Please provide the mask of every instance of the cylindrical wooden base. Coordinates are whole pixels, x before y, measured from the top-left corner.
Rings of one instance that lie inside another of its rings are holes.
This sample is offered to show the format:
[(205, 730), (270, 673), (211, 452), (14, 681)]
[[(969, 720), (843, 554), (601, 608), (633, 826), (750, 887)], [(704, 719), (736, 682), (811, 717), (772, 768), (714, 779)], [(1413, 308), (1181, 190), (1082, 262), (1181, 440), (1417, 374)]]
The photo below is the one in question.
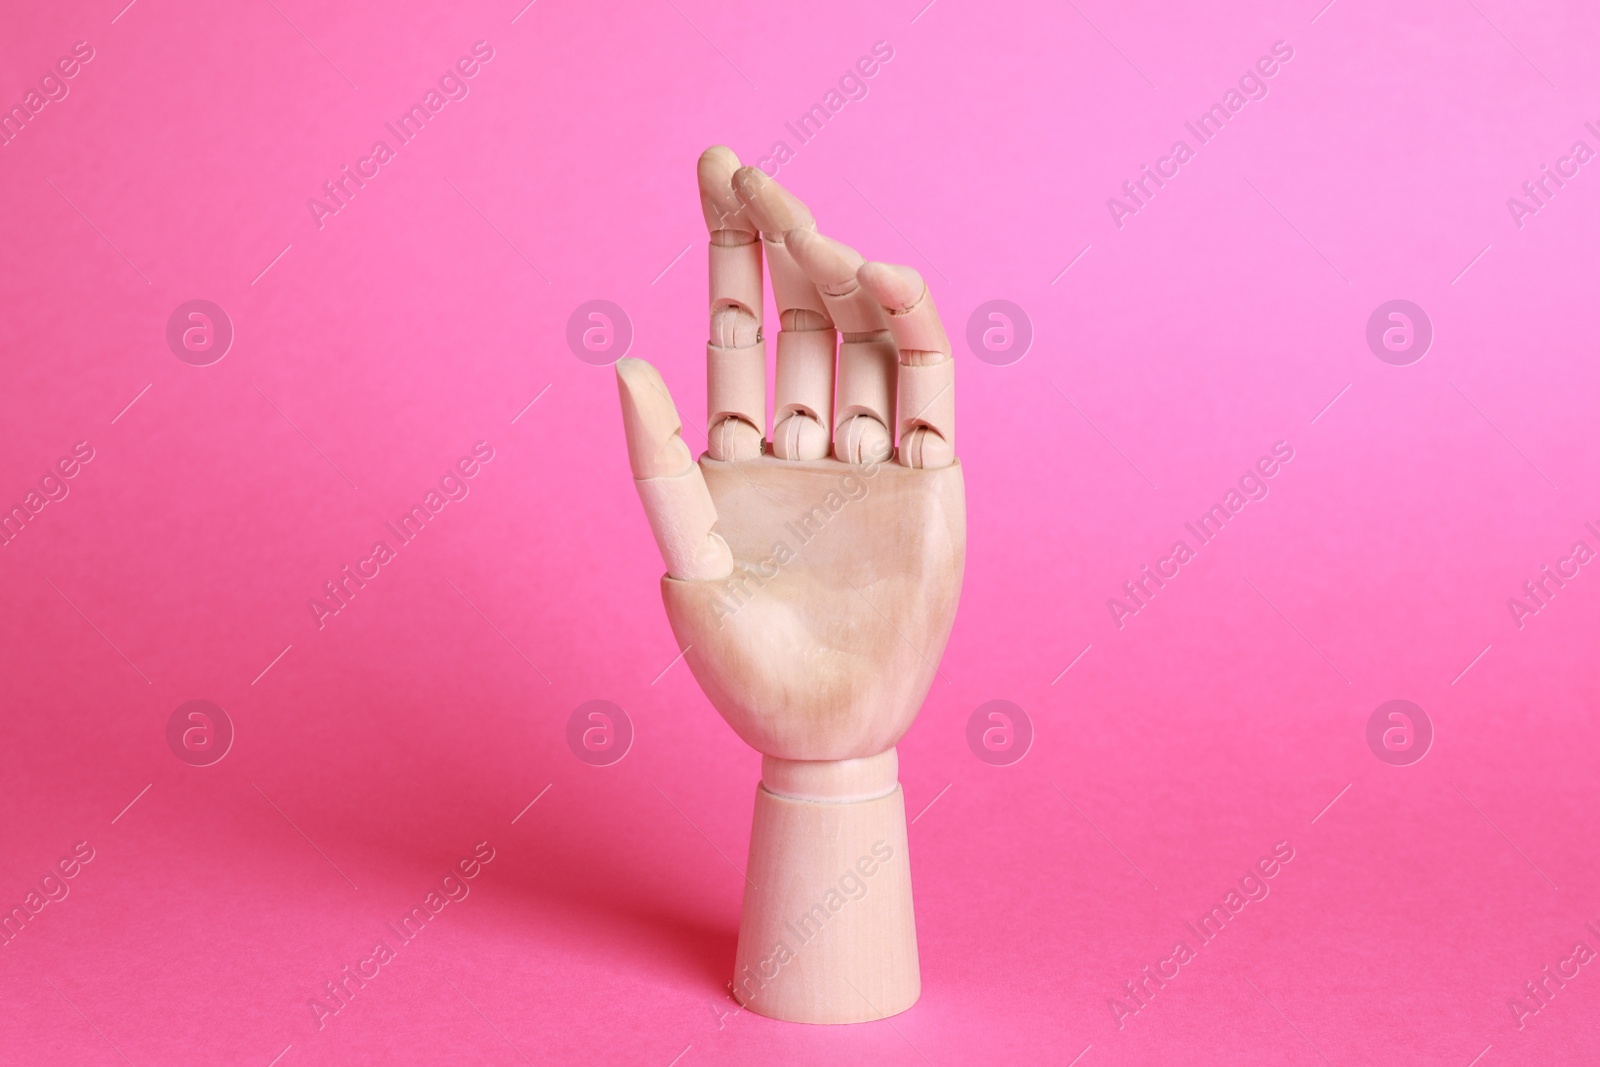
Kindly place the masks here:
[[(845, 1023), (875, 1020), (903, 1012), (918, 1000), (920, 986), (903, 794), (894, 776), (897, 764), (892, 750), (882, 756), (831, 764), (806, 764), (768, 759), (757, 792), (733, 986), (735, 996), (750, 1010), (779, 1020), (815, 1023)], [(804, 792), (804, 797), (777, 795), (768, 785)]]

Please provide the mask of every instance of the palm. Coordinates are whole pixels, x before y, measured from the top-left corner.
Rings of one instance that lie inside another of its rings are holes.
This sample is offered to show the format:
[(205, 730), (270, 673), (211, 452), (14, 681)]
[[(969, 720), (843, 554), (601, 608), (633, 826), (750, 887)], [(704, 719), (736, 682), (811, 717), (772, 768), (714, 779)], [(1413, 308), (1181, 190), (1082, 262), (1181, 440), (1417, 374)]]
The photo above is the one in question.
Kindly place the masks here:
[(703, 459), (701, 466), (734, 561), (733, 573), (725, 581), (662, 582), (669, 620), (688, 662), (712, 702), (747, 743), (766, 754), (792, 759), (842, 759), (876, 754), (894, 745), (908, 728), (932, 682), (952, 624), (960, 588), (965, 542), (964, 493), (960, 466), (922, 472), (891, 464), (850, 465), (834, 460), (794, 463), (766, 457), (738, 464)]
[[(634, 477), (669, 570), (661, 585), (668, 618), (696, 679), (739, 736), (766, 755), (792, 760), (841, 760), (875, 755), (893, 747), (910, 725), (936, 673), (953, 622), (964, 564), (965, 518), (962, 472), (954, 458), (953, 381), (948, 343), (921, 278), (907, 269), (866, 263), (851, 249), (818, 235), (803, 205), (749, 167), (729, 181), (738, 162), (723, 148), (702, 156), (701, 191), (712, 239), (712, 342), (708, 349), (710, 448), (697, 465), (690, 461), (675, 409), (656, 370), (638, 359), (619, 362), (618, 375)], [(765, 443), (765, 347), (759, 337), (761, 249), (764, 245), (785, 330), (779, 335), (776, 414), (770, 445)], [(835, 326), (843, 333), (835, 387)], [(898, 460), (888, 458), (898, 429)]]

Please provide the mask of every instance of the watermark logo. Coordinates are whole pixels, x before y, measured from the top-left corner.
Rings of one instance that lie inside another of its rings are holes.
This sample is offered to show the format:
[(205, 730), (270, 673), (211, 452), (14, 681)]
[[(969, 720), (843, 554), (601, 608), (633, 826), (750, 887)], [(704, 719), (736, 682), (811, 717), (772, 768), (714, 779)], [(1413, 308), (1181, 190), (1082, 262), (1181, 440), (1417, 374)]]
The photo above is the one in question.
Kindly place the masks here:
[(1394, 766), (1406, 766), (1420, 761), (1430, 749), (1433, 738), (1433, 727), (1427, 713), (1416, 704), (1407, 700), (1397, 699), (1386, 702), (1373, 711), (1367, 722), (1366, 735), (1368, 746), (1381, 761)]
[(230, 718), (223, 708), (208, 700), (199, 699), (186, 702), (178, 707), (169, 718), (166, 730), (167, 742), (174, 755), (184, 763), (197, 767), (209, 766), (221, 761), (230, 749), (234, 738), (234, 729)]
[(776, 177), (781, 168), (794, 160), (799, 150), (816, 138), (850, 103), (864, 100), (870, 92), (870, 82), (895, 55), (893, 47), (883, 39), (873, 43), (870, 54), (862, 54), (822, 95), (795, 119), (784, 123), (785, 132), (796, 140), (792, 149), (787, 140), (780, 139), (773, 142), (768, 155), (759, 158), (758, 165), (769, 177)]
[(631, 748), (634, 736), (633, 726), (627, 713), (615, 703), (605, 700), (591, 700), (577, 707), (569, 717), (566, 728), (566, 737), (569, 748), (578, 759), (592, 766), (602, 767), (612, 765), (622, 760)]
[(1429, 349), (1433, 338), (1431, 319), (1421, 307), (1412, 301), (1397, 299), (1380, 304), (1369, 317), (1366, 328), (1366, 340), (1371, 351), (1383, 362), (1396, 366), (1410, 365), (1422, 359)]
[[(1524, 228), (1527, 218), (1539, 213), (1568, 182), (1578, 176), (1582, 167), (1595, 158), (1595, 150), (1583, 139), (1575, 139), (1568, 154), (1557, 158), (1554, 169), (1548, 164), (1541, 164), (1541, 172), (1537, 177), (1522, 184), (1521, 192), (1526, 199), (1515, 196), (1507, 198), (1507, 207), (1513, 222), (1518, 230)], [(1592, 120), (1583, 124), (1590, 133), (1600, 139), (1600, 130)]]
[(991, 700), (977, 707), (968, 719), (966, 734), (969, 747), (975, 756), (984, 763), (994, 766), (1008, 766), (1019, 762), (1030, 749), (1035, 736), (1030, 717), (1019, 705), (1005, 700)]
[(801, 556), (806, 546), (825, 531), (827, 527), (849, 504), (864, 499), (869, 493), (869, 480), (876, 476), (887, 456), (866, 459), (861, 465), (850, 465), (826, 494), (793, 520), (785, 523), (785, 530), (795, 541), (794, 547), (782, 536), (776, 540), (769, 556), (757, 563), (741, 567), (722, 584), (721, 594), (715, 604), (715, 618), (718, 630), (756, 596), (768, 582), (775, 580), (784, 568)]
[(628, 354), (633, 338), (632, 320), (620, 306), (610, 300), (596, 299), (580, 304), (571, 314), (566, 325), (566, 337), (569, 348), (578, 359), (593, 366), (610, 366)]
[(1124, 1029), (1128, 1018), (1151, 1006), (1154, 997), (1199, 957), (1199, 951), (1218, 938), (1249, 906), (1264, 901), (1272, 891), (1268, 880), (1276, 877), (1297, 855), (1289, 841), (1278, 841), (1269, 853), (1261, 855), (1239, 880), (1194, 921), (1185, 921), (1185, 936), (1174, 943), (1171, 954), (1143, 967), (1132, 979), (1125, 981), (1117, 994), (1107, 998), (1107, 1005), (1119, 1030)]
[(37, 82), (37, 88), (30, 86), (19, 102), (7, 106), (0, 103), (0, 147), (6, 147), (31, 123), (35, 121), (46, 106), (63, 101), (70, 95), (70, 82), (96, 55), (94, 48), (84, 39), (72, 44), (71, 55), (59, 57), (53, 68), (48, 68)]
[[(1525, 1029), (1528, 1020), (1549, 1006), (1556, 995), (1565, 989), (1567, 982), (1579, 976), (1583, 967), (1596, 958), (1596, 952), (1584, 941), (1576, 941), (1570, 955), (1558, 959), (1553, 967), (1546, 963), (1537, 977), (1524, 983), (1524, 993), (1520, 993), (1514, 998), (1508, 998), (1508, 1006), (1519, 1031)], [(1600, 936), (1600, 927), (1592, 920), (1584, 924), (1590, 933)]]
[(422, 133), (448, 104), (464, 100), (470, 93), (470, 81), (496, 56), (493, 47), (485, 40), (473, 43), (470, 55), (463, 55), (441, 73), (435, 86), (430, 85), (412, 105), (393, 120), (384, 123), (384, 128), (393, 143), (383, 137), (374, 141), (367, 156), (357, 156), (353, 167), (345, 162), (333, 178), (323, 183), (322, 192), (305, 202), (318, 231), (325, 229), (327, 218), (337, 215), (350, 206), (361, 190), (379, 175), (384, 167), (398, 157), (398, 152)]
[(338, 1015), (398, 957), (398, 951), (416, 938), (451, 904), (463, 902), (471, 893), (470, 880), (477, 878), (498, 854), (489, 841), (480, 841), (470, 855), (462, 858), (432, 885), (422, 901), (400, 917), (398, 922), (386, 922), (387, 933), (383, 940), (377, 941), (370, 955), (358, 958), (353, 966), (346, 964), (334, 979), (325, 982), (321, 991), (306, 1001), (319, 1031), (325, 1028), (329, 1019)]
[(169, 348), (177, 358), (193, 366), (208, 366), (221, 360), (228, 353), (234, 338), (233, 324), (225, 311), (213, 301), (196, 299), (181, 304), (170, 314), (166, 328), (166, 338)]
[(385, 532), (393, 538), (393, 546), (386, 537), (373, 542), (370, 554), (356, 559), (356, 564), (345, 563), (334, 579), (325, 581), (322, 594), (308, 599), (307, 604), (319, 631), (325, 628), (327, 618), (337, 615), (350, 606), (358, 593), (398, 556), (398, 550), (412, 543), (448, 504), (464, 501), (470, 493), (470, 482), (497, 454), (487, 441), (478, 441), (473, 445), (470, 455), (462, 455), (421, 498), (397, 518), (385, 523)]
[(1269, 454), (1262, 454), (1252, 467), (1247, 467), (1234, 487), (1230, 487), (1205, 511), (1184, 525), (1186, 532), (1194, 538), (1194, 546), (1185, 538), (1176, 539), (1167, 555), (1157, 558), (1154, 564), (1145, 563), (1135, 577), (1124, 582), (1121, 596), (1107, 598), (1107, 608), (1119, 630), (1126, 626), (1127, 620), (1149, 607), (1157, 593), (1178, 576), (1185, 565), (1197, 557), (1199, 551), (1219, 536), (1223, 530), (1248, 504), (1265, 500), (1270, 493), (1270, 482), (1295, 455), (1294, 449), (1285, 441), (1274, 442)]
[(880, 869), (889, 865), (895, 854), (892, 846), (881, 838), (871, 846), (870, 854), (864, 854), (852, 865), (846, 868), (835, 886), (830, 886), (811, 907), (786, 924), (770, 953), (752, 968), (747, 963), (734, 975), (738, 988), (736, 997), (745, 1004), (752, 1002), (767, 985), (775, 981), (782, 967), (796, 959), (805, 947), (822, 936), (828, 922), (849, 903), (863, 899), (870, 891), (870, 880)]
[(1242, 73), (1236, 84), (1228, 87), (1213, 104), (1190, 121), (1184, 121), (1184, 128), (1194, 143), (1183, 137), (1174, 140), (1167, 154), (1157, 158), (1153, 166), (1141, 163), (1139, 175), (1122, 183), (1121, 195), (1108, 198), (1106, 204), (1112, 222), (1119, 231), (1125, 227), (1127, 218), (1136, 215), (1149, 206), (1159, 191), (1178, 176), (1187, 163), (1194, 159), (1199, 149), (1218, 137), (1238, 116), (1249, 103), (1265, 100), (1270, 92), (1269, 82), (1295, 57), (1295, 50), (1286, 40), (1274, 41), (1269, 55), (1262, 55)]
[[(1548, 606), (1557, 593), (1580, 574), (1582, 567), (1596, 558), (1596, 552), (1585, 540), (1574, 541), (1570, 553), (1565, 557), (1558, 557), (1553, 568), (1549, 563), (1543, 564), (1541, 573), (1524, 583), (1521, 594), (1507, 599), (1507, 607), (1519, 630), (1525, 627), (1527, 617), (1538, 614)], [(1588, 532), (1600, 539), (1600, 531), (1592, 521), (1584, 524)]]
[(70, 883), (96, 855), (94, 848), (86, 841), (79, 841), (73, 848), (71, 854), (62, 858), (35, 883), (29, 886), (20, 903), (0, 902), (0, 948), (7, 946), (50, 904), (63, 902), (70, 893)]
[(992, 299), (978, 306), (969, 317), (966, 333), (969, 348), (978, 359), (991, 365), (1004, 366), (1016, 363), (1028, 352), (1033, 338), (1033, 326), (1027, 313), (1016, 303), (1002, 299)]
[(8, 504), (0, 502), (0, 546), (9, 545), (38, 515), (49, 504), (65, 500), (70, 493), (69, 481), (80, 473), (83, 467), (95, 458), (95, 449), (86, 441), (79, 441), (73, 446), (71, 454), (59, 458), (54, 467), (47, 468), (45, 474), (37, 481), (37, 488), (30, 487), (17, 503)]

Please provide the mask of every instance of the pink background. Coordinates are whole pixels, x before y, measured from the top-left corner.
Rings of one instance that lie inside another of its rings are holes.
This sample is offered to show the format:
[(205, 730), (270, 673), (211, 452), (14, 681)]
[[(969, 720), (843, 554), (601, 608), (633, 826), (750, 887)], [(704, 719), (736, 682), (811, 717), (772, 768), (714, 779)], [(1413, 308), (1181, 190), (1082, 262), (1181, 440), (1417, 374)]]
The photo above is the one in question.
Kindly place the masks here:
[[(1593, 326), (1600, 173), (1591, 162), (1520, 229), (1505, 202), (1600, 123), (1599, 16), (1585, 5), (1482, 0), (995, 5), (958, 0), (753, 6), (726, 2), (381, 4), (97, 2), (12, 7), (0, 51), (0, 101), (10, 106), (80, 39), (96, 56), (0, 155), (5, 374), (0, 397), (0, 501), (16, 503), (82, 440), (96, 456), (0, 555), (7, 772), (0, 780), (0, 903), (12, 907), (80, 840), (96, 855), (0, 954), (0, 1060), (7, 1064), (694, 1063), (1536, 1064), (1600, 1062), (1600, 963), (1591, 963), (1520, 1030), (1507, 1002), (1600, 925), (1597, 794), (1600, 574), (1588, 566), (1519, 630), (1505, 602), (1600, 522), (1600, 385)], [(590, 298), (620, 303), (693, 424), (703, 421), (704, 234), (692, 180), (696, 154), (717, 141), (755, 161), (878, 40), (895, 56), (780, 174), (839, 238), (926, 274), (958, 347), (958, 400), (971, 521), (965, 596), (938, 682), (902, 747), (925, 991), (909, 1014), (853, 1028), (796, 1027), (738, 1012), (728, 995), (757, 758), (719, 721), (680, 662), (657, 597), (660, 562), (629, 481), (610, 369), (580, 363), (563, 340), (568, 314)], [(470, 489), (319, 632), (306, 603), (480, 439), (496, 451)], [(1120, 630), (1105, 603), (1278, 440), (1295, 456), (1215, 542)], [(320, 231), (305, 204), (480, 39), (495, 50), (469, 87)], [(1279, 840), (1296, 851), (1271, 888), (1120, 1030), (1108, 1003)], [(1229, 126), (1119, 230), (1105, 203), (1281, 39), (1295, 54)], [(308, 1004), (482, 840), (496, 859), (321, 1030)], [(586, 766), (564, 744), (566, 716), (592, 698), (626, 708), (638, 738), (618, 765)], [(975, 307), (1000, 297), (1026, 308), (1036, 339), (1020, 363), (980, 363), (960, 339)], [(1423, 706), (1438, 735), (1421, 763), (1389, 767), (1366, 747), (1367, 716), (1395, 697)], [(1019, 703), (1038, 735), (1021, 763), (988, 767), (965, 744), (967, 716), (991, 698)], [(222, 705), (238, 734), (221, 763), (188, 767), (166, 747), (167, 717), (197, 697)], [(190, 367), (166, 348), (168, 314), (194, 297), (222, 305), (237, 337), (220, 363)], [(1365, 346), (1367, 316), (1394, 297), (1424, 307), (1437, 335), (1420, 363), (1391, 367)]]

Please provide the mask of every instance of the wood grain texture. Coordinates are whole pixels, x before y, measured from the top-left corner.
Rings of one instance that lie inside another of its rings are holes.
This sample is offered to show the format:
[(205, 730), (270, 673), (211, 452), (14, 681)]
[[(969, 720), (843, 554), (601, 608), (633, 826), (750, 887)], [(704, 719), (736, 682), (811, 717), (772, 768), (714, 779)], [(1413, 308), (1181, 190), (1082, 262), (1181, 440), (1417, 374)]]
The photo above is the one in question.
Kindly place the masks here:
[(733, 985), (735, 996), (752, 1011), (781, 1020), (816, 1023), (854, 1023), (884, 1018), (909, 1009), (921, 994), (903, 795), (897, 784), (891, 793), (876, 799), (843, 804), (778, 797), (763, 786), (757, 788), (750, 852)]
[(956, 612), (965, 558), (965, 504), (961, 465), (918, 471), (888, 462), (856, 466), (829, 459), (801, 463), (765, 457), (736, 465), (703, 458), (700, 465), (720, 518), (716, 529), (733, 553), (733, 573), (720, 581), (661, 581), (667, 615), (693, 674), (717, 709), (746, 742), (764, 754), (795, 760), (840, 760), (876, 755), (893, 746), (909, 727), (934, 679)]

